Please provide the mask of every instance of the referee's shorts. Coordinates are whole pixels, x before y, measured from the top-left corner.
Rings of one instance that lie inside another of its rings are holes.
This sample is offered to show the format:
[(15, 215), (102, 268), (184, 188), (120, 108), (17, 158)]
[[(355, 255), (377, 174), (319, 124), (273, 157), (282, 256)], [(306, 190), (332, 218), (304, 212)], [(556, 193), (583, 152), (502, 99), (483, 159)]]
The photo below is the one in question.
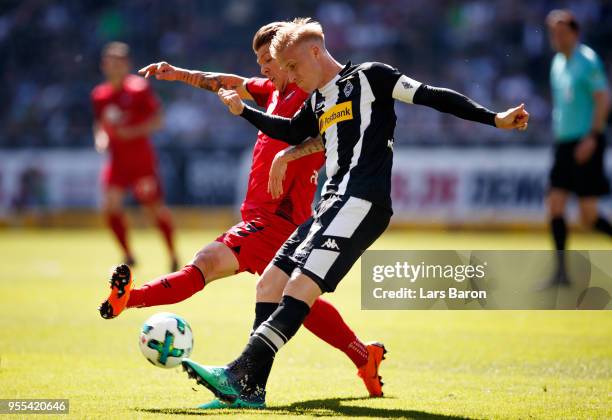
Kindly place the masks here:
[(357, 197), (328, 194), (322, 198), (317, 206), (314, 216), (298, 227), (279, 250), (272, 263), (290, 276), (296, 269), (311, 278), (323, 292), (333, 292), (338, 284), (365, 250), (384, 232), (388, 225), (392, 214), (391, 210)]
[(555, 149), (554, 159), (554, 163), (550, 173), (550, 187), (569, 191), (574, 193), (579, 197), (602, 196), (608, 194), (610, 190), (604, 167), (604, 159), (606, 144), (605, 136), (603, 134), (597, 137), (597, 146), (593, 154), (589, 160), (581, 165), (577, 163), (574, 156), (576, 148), (580, 140), (578, 139), (570, 141), (557, 142)]

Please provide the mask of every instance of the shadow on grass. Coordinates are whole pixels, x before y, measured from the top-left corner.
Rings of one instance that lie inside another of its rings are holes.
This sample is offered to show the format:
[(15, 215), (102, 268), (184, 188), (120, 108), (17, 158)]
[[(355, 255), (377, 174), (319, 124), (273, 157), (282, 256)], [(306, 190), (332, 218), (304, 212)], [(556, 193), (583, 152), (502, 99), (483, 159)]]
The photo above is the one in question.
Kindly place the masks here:
[[(402, 418), (436, 420), (465, 420), (471, 418), (458, 416), (452, 416), (430, 413), (422, 411), (368, 407), (342, 404), (346, 402), (365, 400), (370, 400), (366, 397), (355, 398), (350, 396), (344, 398), (337, 398), (319, 399), (295, 402), (289, 405), (268, 407), (264, 410), (237, 410), (233, 409), (215, 410), (203, 410), (195, 408), (151, 408), (132, 408), (136, 411), (159, 414), (178, 415), (211, 415), (218, 416), (224, 414), (230, 415), (239, 414), (261, 415), (263, 419), (268, 415), (306, 415), (320, 417), (346, 416), (355, 417)], [(386, 398), (381, 401), (392, 399)]]

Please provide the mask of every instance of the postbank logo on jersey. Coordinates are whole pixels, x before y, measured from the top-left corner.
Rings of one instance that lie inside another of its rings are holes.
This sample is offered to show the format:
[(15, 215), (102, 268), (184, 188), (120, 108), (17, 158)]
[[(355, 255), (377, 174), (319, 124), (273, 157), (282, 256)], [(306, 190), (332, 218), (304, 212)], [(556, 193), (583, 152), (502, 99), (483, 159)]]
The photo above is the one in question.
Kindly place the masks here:
[(353, 118), (352, 101), (347, 101), (336, 105), (332, 107), (326, 112), (319, 117), (319, 131), (322, 135), (328, 128), (342, 121), (348, 120), (352, 120)]

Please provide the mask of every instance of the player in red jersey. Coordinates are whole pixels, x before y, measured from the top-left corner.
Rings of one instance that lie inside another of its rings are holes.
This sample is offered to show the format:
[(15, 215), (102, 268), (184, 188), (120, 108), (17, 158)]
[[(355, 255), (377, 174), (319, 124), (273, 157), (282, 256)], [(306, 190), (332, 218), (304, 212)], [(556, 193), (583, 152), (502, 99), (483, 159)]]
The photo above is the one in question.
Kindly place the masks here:
[[(163, 276), (133, 290), (131, 273), (126, 264), (117, 268), (111, 277), (111, 294), (99, 309), (103, 318), (113, 318), (126, 308), (162, 305), (183, 301), (212, 281), (244, 271), (261, 274), (265, 271), (276, 271), (272, 281), (287, 281), (288, 275), (269, 263), (282, 243), (292, 234), (296, 227), (311, 215), (318, 171), (324, 161), (323, 153), (312, 154), (312, 149), (304, 152), (311, 155), (288, 165), (274, 157), (289, 146), (285, 143), (271, 138), (260, 132), (254, 148), (247, 195), (241, 207), (242, 221), (197, 252), (192, 262), (180, 271)], [(181, 69), (164, 62), (149, 65), (139, 72), (147, 77), (152, 75), (161, 80), (185, 82), (193, 86), (216, 92), (221, 88), (235, 89), (245, 99), (252, 100), (274, 115), (293, 116), (309, 95), (294, 84), (288, 83), (287, 73), (281, 70), (269, 52), (270, 41), (283, 22), (275, 22), (261, 28), (254, 37), (253, 47), (264, 78), (245, 78), (231, 74), (209, 73)], [(346, 324), (334, 306), (322, 299), (318, 299), (305, 322), (306, 327), (321, 339), (344, 352), (354, 363), (371, 396), (382, 396), (382, 383), (377, 371), (386, 349), (379, 343), (364, 344)], [(276, 310), (280, 296), (275, 296), (279, 289), (276, 285), (260, 282), (257, 285), (257, 296), (255, 328), (264, 321)], [(268, 192), (268, 178), (273, 162), (280, 162), (278, 166), (287, 169), (282, 184), (283, 194)], [(202, 408), (215, 408), (232, 406), (219, 401), (213, 401)], [(312, 145), (322, 151), (322, 144), (319, 140)]]
[(157, 98), (150, 88), (148, 81), (138, 76), (129, 74), (130, 69), (129, 48), (125, 43), (113, 42), (105, 46), (102, 52), (101, 69), (106, 79), (104, 83), (97, 85), (91, 92), (95, 120), (93, 129), (96, 149), (100, 152), (109, 151), (109, 158), (102, 171), (101, 179), (103, 186), (103, 210), (106, 220), (122, 249), (126, 263), (134, 264), (135, 260), (129, 245), (123, 207), (124, 196), (129, 189), (154, 221), (163, 235), (170, 255), (172, 269), (176, 270), (178, 265), (173, 239), (173, 227), (170, 213), (163, 203), (161, 186), (157, 168), (156, 156), (148, 138), (161, 128), (163, 123), (163, 115)]

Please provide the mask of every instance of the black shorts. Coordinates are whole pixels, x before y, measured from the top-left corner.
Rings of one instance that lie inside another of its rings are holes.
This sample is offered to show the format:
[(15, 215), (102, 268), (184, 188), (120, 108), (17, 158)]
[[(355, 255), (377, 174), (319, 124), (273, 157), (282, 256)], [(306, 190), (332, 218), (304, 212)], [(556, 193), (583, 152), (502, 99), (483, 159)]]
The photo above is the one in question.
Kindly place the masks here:
[(557, 188), (575, 193), (578, 197), (599, 196), (608, 194), (610, 190), (604, 167), (604, 157), (606, 145), (606, 140), (604, 134), (597, 137), (597, 146), (592, 156), (588, 161), (581, 165), (576, 162), (574, 156), (575, 150), (580, 140), (557, 143), (555, 150), (554, 163), (550, 173), (550, 188)]
[(314, 216), (300, 226), (289, 238), (279, 250), (272, 263), (290, 276), (296, 269), (314, 280), (323, 292), (333, 292), (339, 283), (362, 254), (387, 228), (392, 214), (391, 210), (362, 199), (349, 196), (328, 195), (323, 197), (317, 206)]

